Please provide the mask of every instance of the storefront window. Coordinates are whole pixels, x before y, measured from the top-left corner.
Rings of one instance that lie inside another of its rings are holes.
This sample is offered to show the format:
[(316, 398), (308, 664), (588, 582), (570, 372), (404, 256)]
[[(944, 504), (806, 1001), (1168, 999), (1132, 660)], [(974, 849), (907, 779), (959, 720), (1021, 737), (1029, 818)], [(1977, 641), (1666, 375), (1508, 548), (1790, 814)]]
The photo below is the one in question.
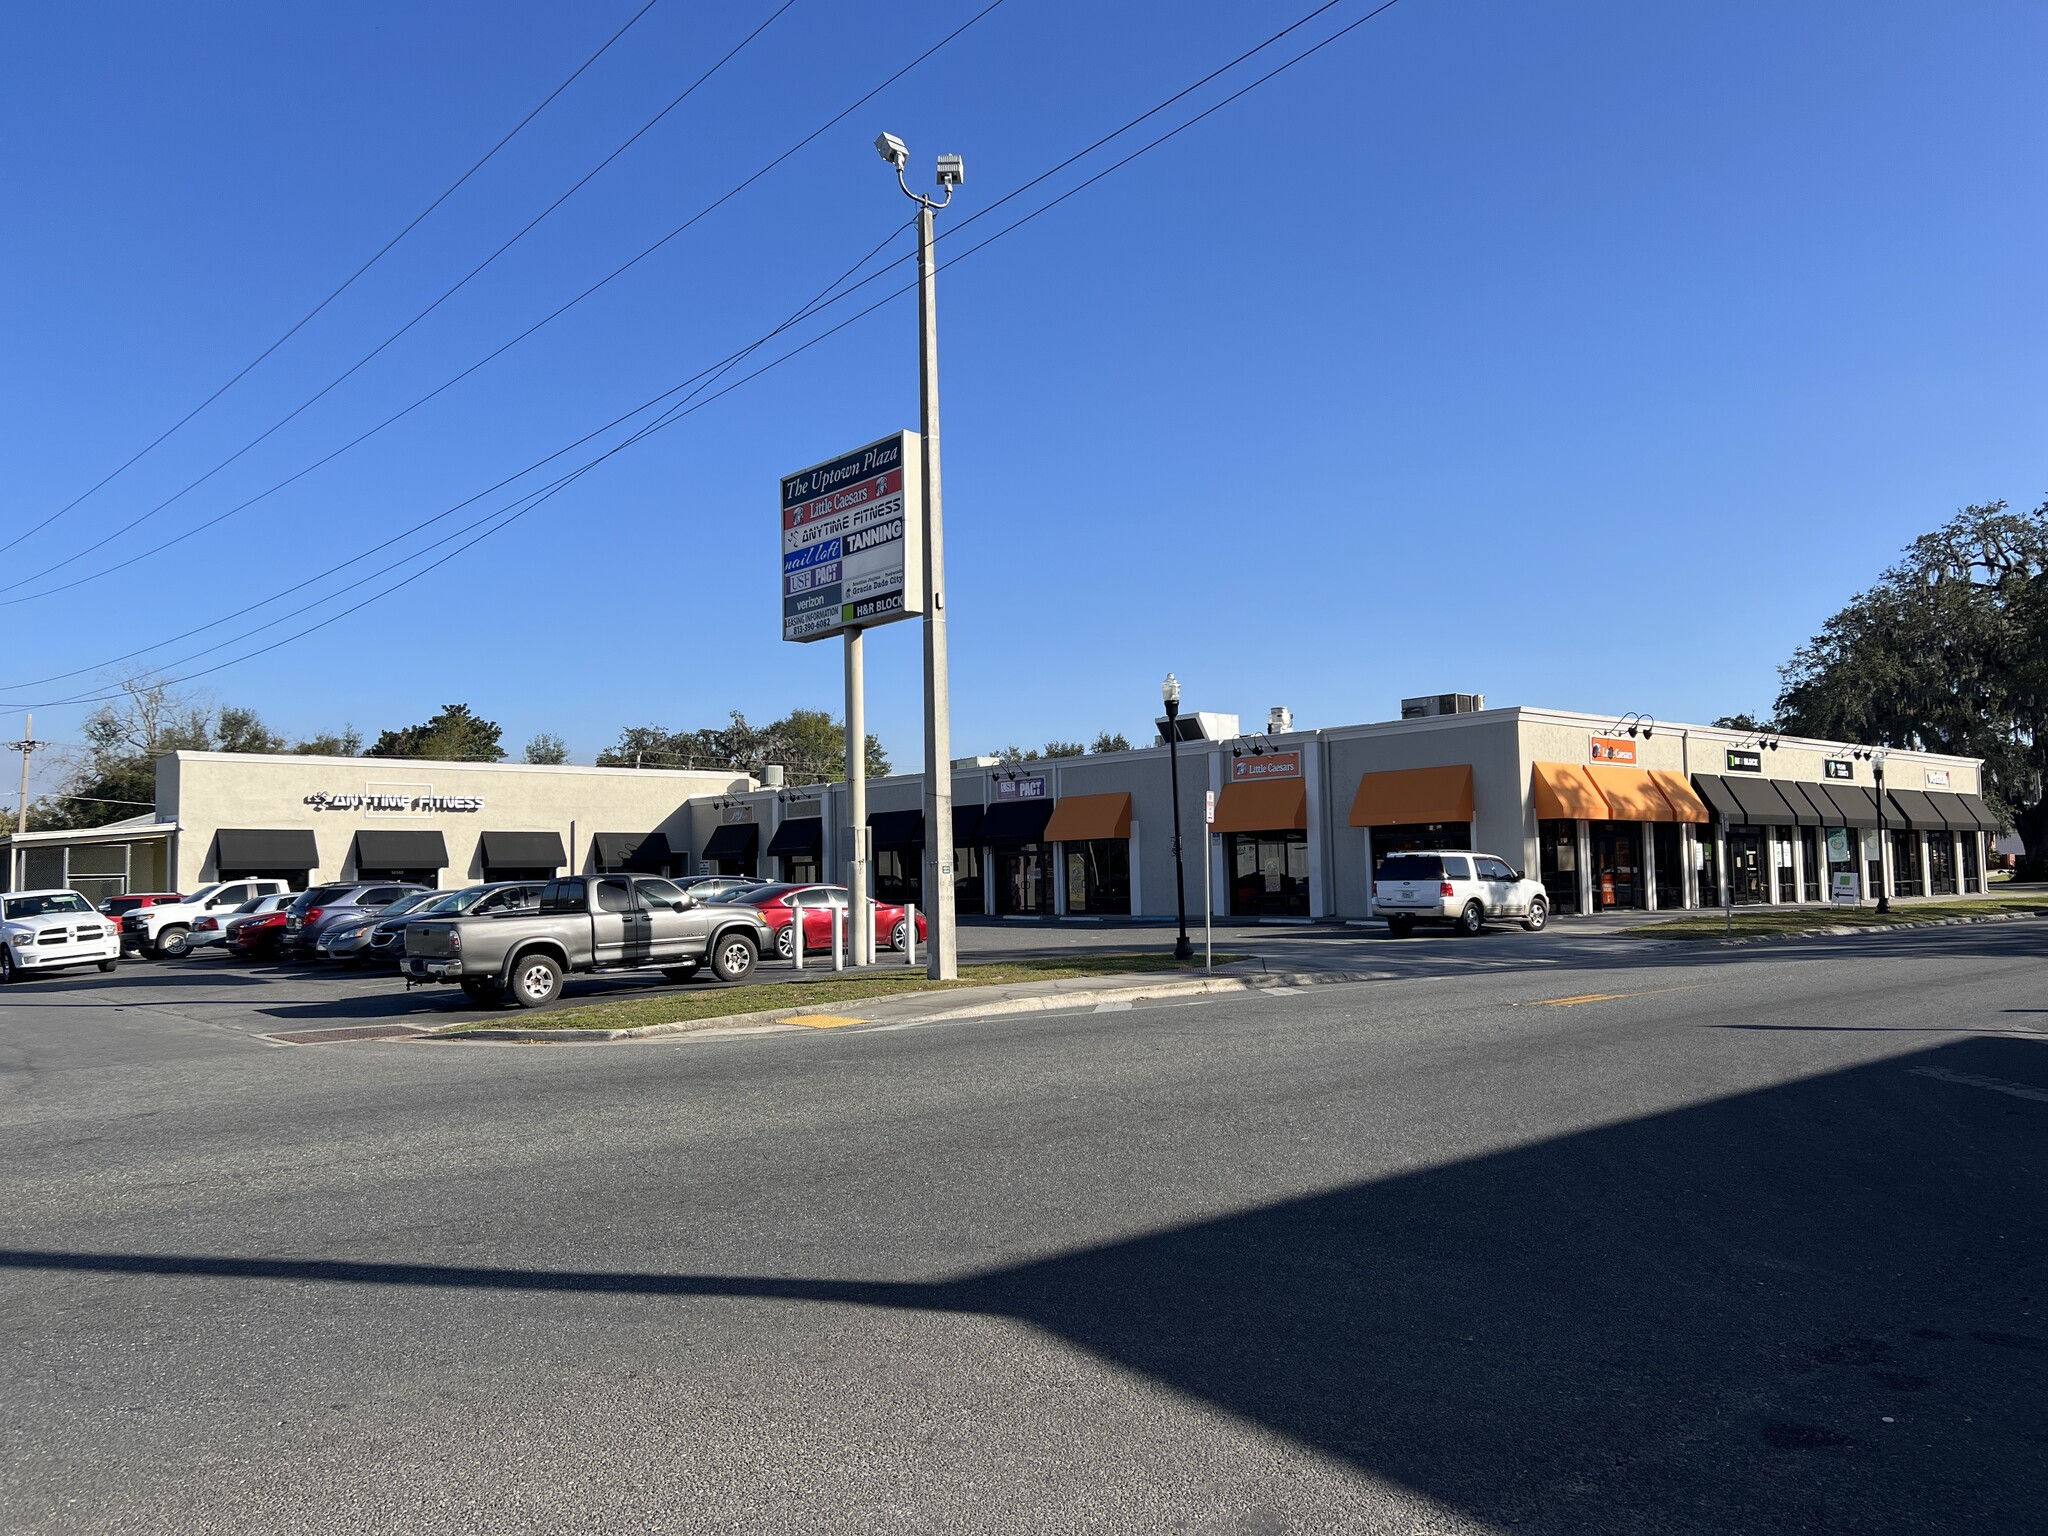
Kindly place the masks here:
[(1712, 826), (1700, 826), (1695, 829), (1695, 860), (1697, 899), (1701, 907), (1706, 908), (1724, 905), (1724, 895), (1721, 884), (1719, 854), (1715, 831)]
[(1787, 827), (1776, 827), (1771, 829), (1772, 858), (1775, 871), (1775, 899), (1780, 903), (1789, 904), (1796, 903), (1798, 896), (1794, 850), (1794, 829)]
[(1823, 899), (1821, 862), (1819, 857), (1820, 843), (1819, 828), (1802, 827), (1799, 834), (1803, 864), (1803, 899), (1808, 902), (1818, 902)]
[(1652, 828), (1654, 859), (1654, 881), (1657, 905), (1660, 910), (1677, 910), (1684, 906), (1683, 853), (1682, 827), (1676, 823), (1657, 823)]
[(1069, 913), (1102, 914), (1129, 914), (1131, 910), (1129, 848), (1127, 839), (1106, 839), (1063, 844), (1067, 903)]
[(922, 872), (922, 849), (889, 848), (877, 850), (873, 857), (873, 889), (876, 900), (894, 904), (922, 904), (921, 882)]
[(1647, 905), (1642, 866), (1643, 832), (1638, 823), (1601, 821), (1588, 823), (1594, 910), (1640, 909)]
[(973, 915), (985, 911), (985, 891), (983, 849), (973, 846), (955, 846), (955, 908), (957, 912)]
[(1893, 895), (1900, 897), (1918, 897), (1924, 894), (1924, 886), (1921, 878), (1919, 858), (1920, 834), (1914, 830), (1890, 829), (1893, 889)]
[(1927, 834), (1929, 895), (1937, 896), (1956, 894), (1955, 838), (1951, 832)]
[(1393, 854), (1409, 852), (1468, 849), (1472, 847), (1470, 822), (1454, 823), (1383, 825), (1370, 828), (1370, 865), (1376, 869), (1380, 861)]
[(790, 855), (781, 857), (782, 880), (793, 883), (814, 883), (820, 879), (819, 858), (809, 855)]
[(1964, 892), (1981, 893), (1985, 888), (1980, 871), (1978, 834), (1966, 832), (1961, 836), (1963, 884)]
[(1307, 833), (1301, 829), (1228, 834), (1228, 866), (1231, 871), (1230, 910), (1234, 916), (1308, 916), (1309, 912)]
[(1838, 875), (1855, 875), (1857, 871), (1856, 845), (1858, 835), (1849, 828), (1827, 828), (1823, 836), (1828, 880), (1828, 899), (1833, 900), (1834, 879)]
[(1572, 820), (1545, 820), (1539, 822), (1539, 878), (1544, 885), (1552, 913), (1575, 913), (1579, 912), (1577, 872), (1577, 822)]
[(998, 915), (1050, 916), (1054, 910), (1052, 846), (1041, 841), (994, 850), (996, 910)]
[(1764, 827), (1727, 827), (1725, 835), (1733, 904), (1764, 904), (1770, 900)]

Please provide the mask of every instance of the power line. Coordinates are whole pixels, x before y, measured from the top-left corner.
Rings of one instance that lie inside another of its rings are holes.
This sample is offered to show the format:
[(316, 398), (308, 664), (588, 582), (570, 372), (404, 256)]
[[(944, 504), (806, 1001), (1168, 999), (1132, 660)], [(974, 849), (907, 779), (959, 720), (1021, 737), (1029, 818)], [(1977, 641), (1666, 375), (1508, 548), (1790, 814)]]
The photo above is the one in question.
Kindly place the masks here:
[[(275, 494), (387, 428), (514, 347), (621, 276), (775, 169), (934, 55), (1001, 5), (1004, 0), (991, 0), (984, 7), (839, 112), (625, 262), (508, 341), (399, 410), (311, 464), (232, 507), (142, 551), (73, 580), (16, 597), (0, 597), (0, 608), (59, 594), (153, 558)], [(0, 587), (2, 594), (40, 576)], [(175, 496), (143, 515), (148, 517), (176, 500)], [(201, 482), (197, 481), (176, 494), (181, 496)]]
[(489, 149), (345, 279), (230, 378), (107, 475), (52, 514), (0, 546), (0, 552), (10, 549), (33, 533), (43, 531), (147, 455), (213, 403), (322, 312), (484, 166), (526, 126), (595, 63), (658, 2), (647, 1), (593, 53), (494, 143)]
[(783, 0), (777, 9), (650, 119), (461, 278), (370, 351), (265, 430), (177, 492), (114, 531), (57, 562), (0, 587), (0, 592), (12, 591), (62, 569), (117, 540), (241, 458), (356, 373), (419, 324), (476, 277), (709, 80), (797, 1)]
[[(384, 596), (408, 585), (516, 521), (604, 461), (656, 432), (699, 410), (806, 351), (915, 289), (915, 281), (895, 290), (711, 394), (671, 406), (661, 416), (550, 485), (521, 497), (470, 528), (502, 515), (502, 519), (453, 552), (356, 605), (289, 636), (209, 668), (170, 681), (183, 682), (218, 671), (291, 642), (339, 620)], [(958, 264), (1155, 149), (1316, 54), (1389, 9), (1399, 0), (1385, 0), (1378, 6), (1201, 111), (1154, 138), (1043, 205), (1023, 215), (951, 258), (951, 264)], [(561, 450), (498, 483), (494, 490), (512, 482), (534, 469), (679, 392), (690, 383), (713, 371), (707, 370), (635, 408)], [(842, 300), (874, 278), (879, 272), (832, 299), (809, 309), (813, 314)], [(61, 705), (95, 702), (117, 695), (105, 694), (51, 701)], [(725, 362), (718, 371), (728, 370), (736, 361), (761, 344), (757, 342)], [(1155, 109), (1130, 120), (1133, 125), (1155, 114)], [(1328, 4), (1311, 13), (1311, 17), (1331, 8)], [(488, 490), (470, 498), (471, 502), (489, 494)], [(1118, 136), (1114, 133), (1097, 144)]]

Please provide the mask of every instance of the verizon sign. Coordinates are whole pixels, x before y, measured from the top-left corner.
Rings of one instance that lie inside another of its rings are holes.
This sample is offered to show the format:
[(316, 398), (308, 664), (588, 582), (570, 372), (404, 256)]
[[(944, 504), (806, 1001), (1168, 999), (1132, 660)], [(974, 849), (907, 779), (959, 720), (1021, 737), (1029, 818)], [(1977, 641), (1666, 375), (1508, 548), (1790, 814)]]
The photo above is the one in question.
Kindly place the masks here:
[(784, 640), (809, 641), (850, 628), (864, 628), (922, 612), (923, 567), (921, 501), (917, 462), (920, 438), (904, 431), (781, 479), (781, 573)]

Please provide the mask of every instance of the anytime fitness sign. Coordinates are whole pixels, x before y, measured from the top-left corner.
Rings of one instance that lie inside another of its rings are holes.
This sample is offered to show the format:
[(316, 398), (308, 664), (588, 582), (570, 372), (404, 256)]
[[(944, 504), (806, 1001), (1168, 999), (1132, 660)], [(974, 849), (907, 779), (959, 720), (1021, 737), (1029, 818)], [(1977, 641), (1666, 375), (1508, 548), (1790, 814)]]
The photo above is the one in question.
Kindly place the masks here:
[(781, 479), (781, 569), (784, 640), (810, 641), (839, 631), (893, 621), (922, 611), (923, 561), (920, 480), (915, 464), (920, 440), (916, 433), (902, 432)]
[(427, 814), (443, 812), (479, 812), (485, 807), (483, 797), (421, 795), (393, 793), (332, 794), (322, 791), (304, 797), (304, 803), (319, 811), (358, 811)]

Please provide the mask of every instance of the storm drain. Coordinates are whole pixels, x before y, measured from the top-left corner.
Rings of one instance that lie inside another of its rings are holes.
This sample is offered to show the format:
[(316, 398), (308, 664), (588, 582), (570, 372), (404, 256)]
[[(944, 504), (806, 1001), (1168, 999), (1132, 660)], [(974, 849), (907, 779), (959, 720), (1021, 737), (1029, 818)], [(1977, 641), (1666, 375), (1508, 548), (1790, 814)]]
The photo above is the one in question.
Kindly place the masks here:
[(302, 1045), (385, 1039), (412, 1038), (429, 1032), (423, 1029), (396, 1024), (318, 1028), (267, 1033), (263, 1038), (283, 1043)]

